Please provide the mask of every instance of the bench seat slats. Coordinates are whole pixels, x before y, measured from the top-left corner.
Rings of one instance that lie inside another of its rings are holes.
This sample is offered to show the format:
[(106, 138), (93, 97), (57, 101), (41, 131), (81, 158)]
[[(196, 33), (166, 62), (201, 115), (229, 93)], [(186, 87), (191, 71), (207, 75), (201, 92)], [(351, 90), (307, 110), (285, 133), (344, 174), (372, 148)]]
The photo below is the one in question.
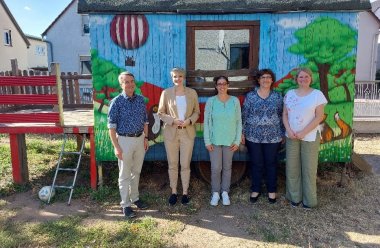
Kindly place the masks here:
[(18, 104), (27, 105), (45, 104), (47, 105), (51, 104), (53, 105), (57, 105), (58, 101), (58, 97), (55, 93), (54, 95), (50, 94), (35, 94), (31, 95), (25, 94), (15, 94), (11, 95), (0, 95), (0, 104), (11, 104), (20, 105)]
[(22, 76), (19, 76), (15, 77), (1, 77), (0, 84), (0, 86), (13, 86), (11, 87), (18, 86), (56, 86), (56, 76), (36, 76), (30, 77)]
[(1, 113), (0, 116), (0, 122), (3, 123), (54, 123), (59, 123), (60, 119), (59, 113), (8, 113)]

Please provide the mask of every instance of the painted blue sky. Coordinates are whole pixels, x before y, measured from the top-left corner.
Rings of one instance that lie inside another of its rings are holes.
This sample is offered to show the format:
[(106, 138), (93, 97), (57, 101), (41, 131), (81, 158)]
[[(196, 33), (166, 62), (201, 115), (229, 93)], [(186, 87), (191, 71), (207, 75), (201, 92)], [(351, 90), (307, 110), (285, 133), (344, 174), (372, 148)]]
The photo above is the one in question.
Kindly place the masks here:
[(26, 34), (32, 35), (40, 37), (41, 35), (47, 28), (72, 0), (4, 0), (6, 4), (12, 13), (12, 14), (23, 31)]

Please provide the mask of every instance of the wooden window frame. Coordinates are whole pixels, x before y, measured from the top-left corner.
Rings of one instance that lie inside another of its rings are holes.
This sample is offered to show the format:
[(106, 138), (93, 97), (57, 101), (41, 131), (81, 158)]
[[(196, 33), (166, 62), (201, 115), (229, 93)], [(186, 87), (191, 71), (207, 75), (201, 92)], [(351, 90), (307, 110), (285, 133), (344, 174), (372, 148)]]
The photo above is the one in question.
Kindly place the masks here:
[[(260, 21), (189, 21), (186, 23), (187, 47), (186, 51), (187, 59), (187, 85), (196, 90), (200, 96), (209, 96), (214, 94), (214, 86), (213, 82), (195, 82), (195, 77), (212, 77), (222, 75), (229, 77), (240, 76), (247, 76), (248, 80), (237, 82), (230, 82), (230, 87), (229, 92), (233, 95), (242, 95), (253, 89), (252, 81), (254, 74), (258, 69), (259, 57), (260, 27)], [(242, 29), (249, 29), (249, 42), (250, 46), (249, 57), (249, 69), (231, 70), (195, 70), (195, 30), (240, 30)]]

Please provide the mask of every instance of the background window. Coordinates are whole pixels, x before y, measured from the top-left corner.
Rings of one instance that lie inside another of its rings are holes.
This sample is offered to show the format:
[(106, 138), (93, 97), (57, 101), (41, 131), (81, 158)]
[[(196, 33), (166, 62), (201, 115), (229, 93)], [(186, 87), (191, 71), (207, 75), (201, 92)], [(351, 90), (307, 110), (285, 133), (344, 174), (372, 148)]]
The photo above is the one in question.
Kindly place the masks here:
[(35, 55), (44, 56), (46, 55), (46, 50), (44, 46), (37, 45), (35, 48)]
[(8, 46), (12, 46), (11, 30), (4, 30), (4, 44)]
[(89, 15), (82, 15), (82, 30), (83, 34), (88, 34), (90, 33), (89, 22)]
[(84, 56), (80, 56), (80, 73), (83, 74), (92, 74), (91, 65), (91, 56), (87, 56), (88, 55)]

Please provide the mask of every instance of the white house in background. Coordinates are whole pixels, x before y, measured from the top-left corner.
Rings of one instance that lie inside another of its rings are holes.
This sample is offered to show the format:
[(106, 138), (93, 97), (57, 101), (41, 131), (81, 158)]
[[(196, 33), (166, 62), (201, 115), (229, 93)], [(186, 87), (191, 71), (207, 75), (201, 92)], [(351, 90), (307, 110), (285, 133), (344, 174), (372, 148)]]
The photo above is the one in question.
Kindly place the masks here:
[(28, 65), (30, 69), (44, 71), (48, 70), (47, 49), (47, 42), (43, 41), (41, 37), (38, 37), (26, 34), (26, 36), (30, 44), (30, 46), (28, 50)]
[(380, 5), (380, 1), (372, 2), (372, 11), (363, 12), (359, 14), (358, 43), (357, 59), (356, 68), (356, 81), (370, 81), (375, 80), (376, 69), (378, 61), (378, 42), (380, 25), (380, 21), (378, 17), (380, 13), (379, 10)]
[(68, 5), (58, 16), (42, 34), (48, 45), (48, 59), (49, 65), (53, 62), (59, 63), (61, 72), (77, 72), (80, 74), (91, 74), (90, 40), (89, 33), (89, 15), (77, 14), (77, 0), (73, 0)]
[(28, 48), (30, 44), (27, 38), (17, 23), (15, 19), (3, 0), (0, 0), (0, 30), (1, 34), (0, 53), (0, 71), (11, 71), (11, 59), (17, 59), (19, 69), (29, 69), (28, 62)]

